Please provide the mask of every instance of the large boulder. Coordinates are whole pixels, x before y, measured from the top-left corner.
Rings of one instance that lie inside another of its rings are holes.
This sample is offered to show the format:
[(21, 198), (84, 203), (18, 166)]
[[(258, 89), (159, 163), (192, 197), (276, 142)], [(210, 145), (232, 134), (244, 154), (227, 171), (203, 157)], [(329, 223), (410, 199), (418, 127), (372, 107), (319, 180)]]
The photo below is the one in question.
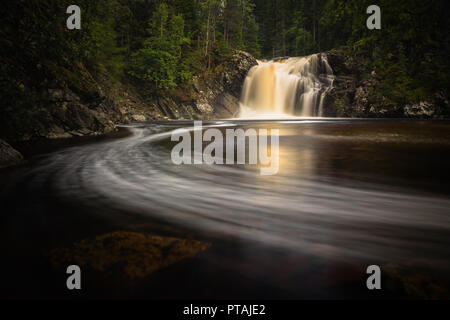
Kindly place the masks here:
[(69, 265), (75, 263), (85, 269), (90, 273), (110, 281), (111, 276), (126, 282), (145, 278), (157, 271), (187, 259), (192, 259), (210, 247), (210, 243), (197, 241), (192, 239), (183, 239), (150, 235), (135, 232), (117, 231), (77, 242), (70, 247), (54, 249), (51, 254), (52, 263), (57, 271)]
[(0, 168), (4, 168), (9, 166), (16, 165), (23, 161), (23, 157), (22, 156), (18, 151), (13, 148), (6, 142), (5, 141), (0, 139)]

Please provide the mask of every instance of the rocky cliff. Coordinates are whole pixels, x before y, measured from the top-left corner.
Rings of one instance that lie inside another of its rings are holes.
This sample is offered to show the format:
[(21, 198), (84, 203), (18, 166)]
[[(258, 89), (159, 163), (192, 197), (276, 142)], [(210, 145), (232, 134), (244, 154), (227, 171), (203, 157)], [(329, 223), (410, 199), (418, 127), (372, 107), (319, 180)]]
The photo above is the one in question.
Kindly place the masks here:
[[(167, 119), (209, 119), (231, 117), (238, 111), (242, 85), (250, 68), (258, 63), (250, 54), (236, 50), (229, 62), (215, 72), (194, 77), (192, 87), (186, 89), (192, 97), (186, 102), (169, 95), (143, 99), (132, 85), (110, 81), (107, 74), (93, 74), (80, 64), (70, 69), (55, 65), (49, 65), (42, 82), (50, 85), (32, 88), (19, 84), (18, 88), (23, 91), (23, 96), (31, 97), (29, 101), (25, 99), (17, 100), (17, 106), (13, 103), (2, 109), (0, 137), (12, 144), (18, 141), (30, 141), (40, 139), (54, 139), (103, 134), (115, 130), (118, 124)], [(20, 159), (12, 155), (21, 155), (7, 144), (2, 142), (2, 164), (15, 163)], [(42, 68), (39, 64), (36, 68)]]
[(229, 62), (213, 73), (195, 76), (193, 80), (193, 88), (189, 88), (193, 91), (193, 99), (187, 102), (179, 101), (173, 97), (156, 97), (152, 103), (152, 109), (157, 110), (158, 115), (171, 119), (212, 119), (229, 118), (235, 116), (239, 110), (239, 103), (242, 87), (249, 70), (258, 63), (256, 59), (248, 53), (241, 51), (235, 51)]
[[(435, 92), (422, 100), (411, 99), (405, 96), (400, 102), (389, 95), (385, 93), (386, 79), (377, 74), (376, 70), (371, 70), (369, 61), (364, 57), (346, 54), (343, 49), (330, 51), (325, 53), (336, 77), (333, 88), (328, 95), (324, 109), (324, 116), (329, 117), (377, 118), (448, 118), (450, 115), (450, 105), (449, 100), (443, 91)], [(392, 79), (395, 79), (398, 75), (392, 74)]]

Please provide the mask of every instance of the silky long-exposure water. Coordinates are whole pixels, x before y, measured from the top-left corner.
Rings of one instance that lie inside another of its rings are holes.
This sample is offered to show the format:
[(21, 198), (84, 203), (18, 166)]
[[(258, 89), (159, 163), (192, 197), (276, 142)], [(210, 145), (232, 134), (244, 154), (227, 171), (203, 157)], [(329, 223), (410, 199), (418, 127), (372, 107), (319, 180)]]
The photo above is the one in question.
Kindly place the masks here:
[(279, 61), (258, 61), (258, 65), (252, 68), (247, 76), (243, 87), (242, 94), (240, 116), (246, 118), (261, 117), (261, 114), (282, 115), (282, 116), (291, 115), (306, 117), (319, 117), (323, 116), (323, 106), (327, 94), (332, 87), (335, 79), (333, 72), (328, 62), (326, 55), (322, 54), (315, 54), (307, 57), (294, 57)]
[[(169, 152), (175, 143), (170, 141), (170, 133), (177, 128), (193, 126), (191, 122), (178, 122), (133, 125), (126, 128), (133, 134), (123, 138), (62, 149), (37, 158), (31, 165), (15, 169), (14, 175), (3, 172), (2, 199), (8, 209), (2, 212), (4, 237), (26, 237), (18, 226), (20, 221), (37, 221), (32, 212), (38, 210), (42, 215), (34, 226), (45, 232), (63, 233), (57, 222), (64, 218), (66, 207), (83, 205), (83, 215), (98, 216), (115, 221), (116, 225), (125, 229), (131, 223), (123, 213), (133, 213), (145, 221), (152, 221), (212, 242), (211, 256), (203, 259), (228, 266), (231, 274), (248, 275), (256, 281), (263, 280), (273, 287), (286, 290), (295, 297), (308, 295), (294, 279), (311, 276), (311, 266), (322, 263), (328, 265), (350, 265), (362, 268), (370, 264), (408, 266), (424, 268), (445, 278), (450, 265), (450, 202), (447, 164), (450, 159), (450, 125), (446, 122), (299, 119), (286, 121), (258, 121), (234, 120), (204, 123), (211, 128), (280, 128), (280, 170), (276, 176), (260, 176), (257, 166), (241, 165), (173, 165)], [(52, 202), (55, 198), (65, 204), (58, 208), (56, 223), (46, 222), (46, 211), (56, 211)], [(307, 288), (324, 285), (327, 281), (313, 277)], [(355, 278), (364, 286), (364, 274), (355, 274)], [(31, 199), (15, 205), (10, 202), (22, 199)], [(54, 239), (49, 241), (49, 247), (58, 245)], [(264, 252), (278, 252), (270, 257), (265, 256)], [(221, 250), (214, 249), (215, 242), (220, 243)], [(77, 233), (75, 224), (68, 233)], [(95, 231), (95, 225), (84, 226)]]

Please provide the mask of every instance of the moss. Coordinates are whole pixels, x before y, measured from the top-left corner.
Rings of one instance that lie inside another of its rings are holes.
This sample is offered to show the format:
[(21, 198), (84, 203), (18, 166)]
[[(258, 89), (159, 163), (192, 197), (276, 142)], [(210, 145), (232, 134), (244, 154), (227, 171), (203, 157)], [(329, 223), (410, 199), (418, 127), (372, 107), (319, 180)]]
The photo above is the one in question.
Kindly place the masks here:
[(58, 83), (66, 86), (77, 94), (83, 99), (87, 100), (97, 96), (98, 94), (97, 82), (93, 79), (89, 72), (80, 64), (73, 66), (74, 70), (58, 65), (51, 61), (45, 61), (44, 65), (52, 76)]
[(74, 243), (72, 247), (53, 250), (51, 255), (53, 267), (58, 268), (74, 263), (82, 267), (92, 269), (108, 276), (112, 276), (118, 269), (121, 276), (132, 279), (139, 278), (143, 278), (158, 270), (179, 262), (186, 259), (195, 257), (199, 253), (209, 248), (211, 244), (189, 239), (182, 239), (167, 237), (163, 237), (132, 232), (119, 231), (98, 236), (93, 239), (88, 239)]
[(345, 95), (341, 98), (336, 98), (334, 102), (334, 103), (336, 107), (336, 116), (340, 117), (344, 117), (347, 116), (347, 109), (351, 104), (350, 105), (350, 100), (347, 95)]
[(433, 272), (429, 270), (412, 266), (402, 266), (391, 264), (382, 267), (383, 272), (386, 276), (386, 288), (392, 292), (403, 293), (408, 299), (450, 299), (450, 293), (448, 285), (437, 278)]

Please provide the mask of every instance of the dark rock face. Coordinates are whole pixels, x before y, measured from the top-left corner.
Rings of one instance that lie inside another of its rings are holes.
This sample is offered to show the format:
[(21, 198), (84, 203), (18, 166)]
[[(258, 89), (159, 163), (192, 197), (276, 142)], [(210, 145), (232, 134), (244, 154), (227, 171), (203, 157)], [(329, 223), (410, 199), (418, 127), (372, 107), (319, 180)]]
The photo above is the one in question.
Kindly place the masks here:
[(4, 168), (9, 166), (16, 165), (23, 161), (23, 158), (21, 154), (10, 146), (9, 144), (4, 141), (0, 139), (0, 168)]
[(395, 103), (380, 93), (380, 82), (375, 71), (372, 71), (369, 75), (365, 74), (365, 68), (368, 62), (363, 60), (357, 61), (338, 50), (334, 50), (325, 53), (336, 77), (333, 88), (328, 95), (324, 107), (324, 116), (329, 117), (377, 118), (443, 118), (449, 116), (450, 104), (447, 98), (441, 93), (437, 93), (427, 101), (402, 105)]
[(104, 75), (100, 75), (95, 79), (83, 65), (77, 66), (76, 77), (68, 78), (63, 77), (58, 81), (54, 81), (55, 85), (43, 92), (39, 100), (19, 110), (14, 109), (1, 118), (0, 136), (10, 142), (27, 140), (68, 138), (76, 136), (97, 135), (106, 133), (115, 130), (117, 124), (125, 124), (131, 122), (143, 122), (158, 119), (215, 119), (233, 116), (238, 110), (241, 91), (244, 81), (248, 72), (257, 62), (250, 54), (239, 51), (235, 51), (232, 58), (222, 71), (208, 76), (199, 76), (194, 78), (192, 92), (196, 92), (190, 102), (178, 102), (176, 98), (170, 96), (162, 97), (156, 97), (150, 101), (142, 99), (136, 89), (118, 84), (114, 84)]
[(195, 90), (199, 94), (199, 98), (196, 102), (196, 108), (203, 114), (210, 118), (223, 118), (235, 116), (239, 110), (239, 102), (244, 82), (250, 69), (258, 64), (256, 59), (248, 53), (241, 51), (235, 51), (233, 55), (232, 59), (223, 72), (217, 75), (212, 79), (194, 79)]
[(78, 96), (72, 93), (69, 88), (64, 91), (55, 89), (51, 95), (52, 103), (45, 108), (38, 109), (39, 116), (33, 121), (32, 126), (36, 131), (29, 133), (32, 136), (25, 136), (21, 138), (30, 139), (36, 137), (42, 137), (51, 139), (72, 137), (73, 136), (94, 135), (114, 130), (114, 121), (122, 119), (120, 112), (112, 102), (106, 98), (98, 96), (92, 103), (83, 103)]
[(39, 93), (40, 97), (22, 107), (12, 108), (2, 115), (0, 131), (0, 136), (9, 142), (18, 141), (25, 141), (41, 139), (49, 139), (68, 138), (76, 136), (97, 135), (113, 131), (118, 123), (126, 123), (132, 121), (135, 113), (150, 114), (151, 110), (134, 96), (130, 100), (128, 97), (127, 88), (112, 90), (112, 84), (106, 79), (94, 80), (83, 66), (79, 66), (79, 75), (76, 80), (78, 87), (73, 84), (74, 80), (65, 80), (53, 81), (52, 87), (46, 89)]
[(241, 51), (235, 51), (231, 59), (221, 72), (206, 76), (205, 75), (193, 77), (193, 90), (195, 93), (195, 98), (190, 103), (177, 103), (173, 98), (169, 97), (157, 98), (155, 104), (163, 116), (170, 119), (216, 119), (232, 117), (238, 113), (239, 109), (239, 102), (243, 85), (246, 77), (249, 71), (252, 67), (257, 65), (256, 59), (248, 53)]

